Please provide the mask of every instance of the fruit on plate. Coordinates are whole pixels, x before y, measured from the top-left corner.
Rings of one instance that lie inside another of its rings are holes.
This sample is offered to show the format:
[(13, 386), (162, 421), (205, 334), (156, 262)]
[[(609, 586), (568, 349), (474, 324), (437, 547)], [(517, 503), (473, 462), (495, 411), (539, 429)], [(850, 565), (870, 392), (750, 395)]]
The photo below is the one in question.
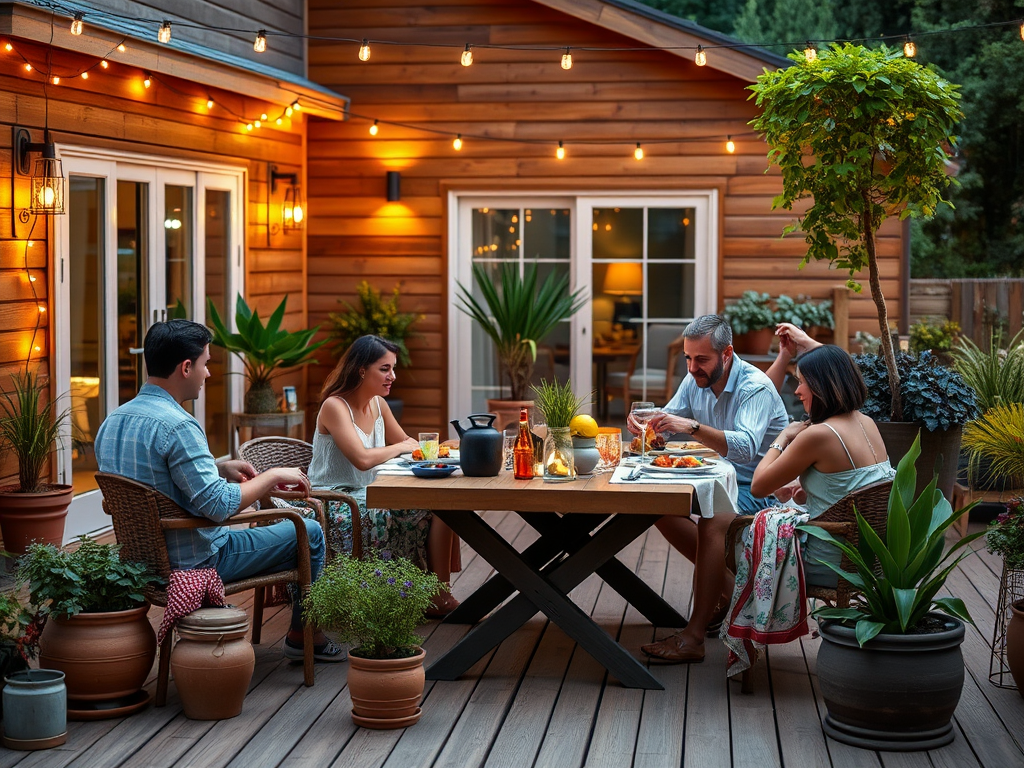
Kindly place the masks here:
[[(449, 446), (441, 445), (438, 450), (438, 458), (450, 458), (450, 450)], [(418, 448), (413, 450), (412, 455), (412, 460), (417, 461), (422, 461), (424, 458), (422, 450)]]
[[(665, 441), (663, 437), (654, 431), (652, 427), (648, 426), (645, 431), (645, 437), (648, 451), (665, 449)], [(642, 453), (642, 447), (639, 436), (633, 438), (630, 445), (630, 451), (634, 453)]]
[(595, 438), (598, 433), (599, 427), (596, 421), (592, 416), (585, 414), (578, 414), (570, 421), (570, 434), (577, 435), (583, 438)]

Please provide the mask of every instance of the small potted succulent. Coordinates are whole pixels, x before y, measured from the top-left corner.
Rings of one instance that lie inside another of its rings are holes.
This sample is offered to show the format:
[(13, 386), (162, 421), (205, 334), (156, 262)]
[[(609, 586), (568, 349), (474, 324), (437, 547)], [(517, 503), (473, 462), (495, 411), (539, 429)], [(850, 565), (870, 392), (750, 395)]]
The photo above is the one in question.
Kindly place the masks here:
[(350, 642), (348, 684), (351, 695), (353, 722), (364, 727), (378, 729), (404, 728), (418, 722), (421, 712), (419, 705), (425, 681), (423, 666), (425, 652), (418, 644), (423, 641), (414, 631), (423, 621), (434, 596), (446, 588), (433, 573), (422, 571), (407, 559), (375, 557), (361, 560), (338, 556), (331, 562), (312, 586), (304, 605), (306, 619), (323, 628), (336, 631), (343, 642)]
[(739, 298), (726, 306), (723, 314), (732, 328), (734, 349), (741, 354), (768, 354), (776, 324), (776, 314), (772, 308), (770, 294), (747, 290)]

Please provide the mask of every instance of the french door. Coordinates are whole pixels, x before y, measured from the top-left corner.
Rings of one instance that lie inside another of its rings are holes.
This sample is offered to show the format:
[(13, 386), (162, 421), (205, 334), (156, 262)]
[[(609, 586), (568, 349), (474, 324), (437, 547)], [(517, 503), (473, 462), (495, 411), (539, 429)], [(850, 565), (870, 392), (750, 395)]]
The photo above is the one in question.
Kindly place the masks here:
[(573, 291), (581, 288), (588, 303), (570, 320), (563, 322), (539, 347), (534, 379), (571, 379), (576, 393), (589, 392), (606, 377), (608, 360), (620, 352), (618, 366), (623, 366), (631, 351), (637, 351), (636, 371), (642, 375), (656, 366), (657, 350), (647, 348), (649, 328), (681, 327), (694, 318), (717, 308), (718, 249), (717, 194), (713, 189), (672, 194), (636, 193), (507, 196), (449, 193), (449, 294), (453, 308), (449, 318), (449, 417), (486, 410), (486, 398), (508, 397), (507, 382), (502, 381), (491, 341), (455, 304), (458, 285), (466, 286), (479, 301), (481, 294), (472, 277), (473, 266), (481, 266), (495, 280), (504, 264), (515, 264), (521, 271), (536, 262), (540, 279), (551, 273), (569, 275)]
[[(146, 376), (142, 350), (145, 335), (152, 323), (177, 317), (206, 322), (206, 297), (212, 299), (221, 315), (230, 317), (236, 292), (241, 291), (244, 172), (238, 169), (205, 167), (155, 158), (108, 156), (89, 149), (60, 148), (68, 186), (68, 215), (55, 219), (55, 373), (58, 392), (66, 393), (72, 415), (71, 428), (59, 452), (60, 481), (74, 485), (75, 493), (66, 528), (66, 538), (108, 527), (95, 482), (94, 436), (106, 415), (134, 397)], [(214, 350), (210, 368), (214, 373), (191, 410), (206, 428), (214, 455), (228, 454), (228, 416), (240, 396), (238, 377), (227, 376), (237, 365), (220, 350)]]

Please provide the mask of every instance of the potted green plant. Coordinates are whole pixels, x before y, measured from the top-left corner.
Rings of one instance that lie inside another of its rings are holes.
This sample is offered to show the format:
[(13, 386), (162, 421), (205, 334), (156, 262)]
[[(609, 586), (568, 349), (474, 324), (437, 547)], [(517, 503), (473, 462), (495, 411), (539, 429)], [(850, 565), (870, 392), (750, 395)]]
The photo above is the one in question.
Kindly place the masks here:
[[(988, 551), (1003, 557), (1003, 571), (1001, 575), (1002, 589), (1013, 583), (1021, 584), (1021, 577), (1024, 572), (1024, 497), (1016, 497), (1007, 504), (1005, 510), (990, 524), (986, 533), (986, 543)], [(1005, 631), (1005, 658), (1019, 692), (1024, 696), (1024, 600), (1016, 600), (1010, 607), (1010, 619)], [(997, 647), (993, 652), (998, 653)]]
[(458, 283), (458, 308), (471, 317), (494, 343), (500, 369), (499, 384), (503, 386), (508, 382), (511, 400), (492, 399), (488, 401), (488, 410), (498, 415), (497, 423), (503, 427), (517, 421), (521, 407), (532, 408), (533, 402), (526, 399), (537, 355), (537, 347), (562, 321), (571, 318), (585, 303), (582, 289), (570, 292), (569, 276), (552, 273), (538, 286), (538, 272), (536, 263), (527, 264), (521, 275), (519, 264), (504, 262), (500, 270), (496, 285), (485, 266), (473, 265), (474, 280), (483, 298), (482, 303), (462, 284)]
[(68, 422), (70, 410), (59, 410), (54, 400), (47, 400), (45, 380), (26, 370), (13, 376), (13, 390), (0, 396), (0, 455), (5, 450), (11, 451), (18, 460), (19, 484), (0, 488), (0, 528), (6, 550), (16, 556), (24, 553), (31, 541), (39, 540), (59, 546), (63, 540), (65, 520), (73, 494), (72, 485), (45, 483), (43, 478), (47, 463)]
[(955, 321), (943, 319), (932, 322), (927, 319), (922, 319), (910, 326), (909, 333), (909, 351), (915, 355), (928, 350), (941, 362), (945, 365), (952, 365), (951, 352), (961, 334), (960, 325)]
[(235, 325), (239, 331), (232, 333), (223, 323), (212, 300), (208, 299), (207, 310), (213, 332), (212, 344), (223, 348), (242, 359), (249, 387), (245, 395), (244, 411), (251, 414), (279, 412), (278, 397), (272, 386), (271, 380), (286, 369), (317, 362), (312, 353), (325, 344), (326, 340), (310, 344), (320, 326), (306, 330), (291, 332), (281, 329), (287, 302), (286, 295), (264, 325), (257, 312), (250, 309), (240, 293), (236, 301)]
[(1005, 487), (1024, 489), (1024, 405), (1018, 402), (995, 406), (964, 427), (962, 444), (969, 458), (970, 477), (977, 478), (982, 464), (988, 476), (999, 478)]
[(818, 651), (817, 674), (827, 711), (823, 730), (834, 739), (860, 747), (879, 750), (915, 750), (936, 748), (953, 741), (954, 734), (950, 720), (960, 698), (964, 677), (964, 665), (960, 647), (965, 635), (964, 621), (973, 623), (963, 600), (955, 597), (937, 597), (950, 573), (972, 550), (966, 546), (983, 532), (964, 537), (946, 550), (945, 531), (971, 507), (955, 511), (937, 489), (934, 477), (918, 495), (915, 463), (922, 451), (917, 439), (899, 463), (889, 501), (886, 537), (882, 540), (858, 512), (859, 547), (851, 547), (817, 526), (800, 526), (802, 530), (839, 548), (856, 569), (856, 574), (846, 573), (836, 564), (820, 561), (853, 584), (859, 593), (849, 608), (822, 607), (814, 611), (823, 641)]
[(767, 354), (773, 337), (776, 319), (769, 294), (749, 290), (743, 292), (739, 298), (726, 306), (723, 314), (728, 321), (733, 331), (733, 344), (736, 351), (741, 354)]
[[(4, 678), (13, 673), (29, 668), (30, 663), (37, 655), (40, 635), (45, 620), (41, 613), (28, 610), (23, 604), (14, 590), (0, 591), (0, 689), (2, 689)], [(0, 698), (0, 713), (2, 713), (2, 698)]]
[(350, 643), (348, 683), (351, 696), (353, 722), (364, 727), (380, 729), (404, 728), (417, 722), (421, 713), (419, 706), (425, 680), (423, 665), (425, 651), (418, 644), (423, 641), (414, 631), (424, 620), (433, 597), (445, 587), (433, 573), (425, 572), (404, 558), (385, 559), (374, 557), (360, 560), (339, 556), (331, 562), (312, 586), (304, 604), (305, 619), (323, 628), (336, 631), (341, 641)]
[[(575, 425), (578, 431), (581, 421), (576, 420), (582, 408), (593, 401), (593, 393), (588, 397), (575, 396), (570, 380), (561, 385), (556, 381), (549, 382), (543, 380), (534, 389), (536, 407), (548, 428), (542, 451), (543, 479), (550, 482), (572, 481), (579, 470), (586, 475), (592, 471), (600, 457), (597, 453), (595, 442), (598, 424), (593, 423), (593, 434), (590, 438), (572, 437), (571, 427)], [(593, 454), (584, 454), (586, 472), (575, 466), (575, 449), (578, 444), (581, 450), (593, 450)], [(591, 465), (589, 458), (594, 459)]]
[(877, 312), (883, 356), (889, 381), (890, 421), (904, 421), (899, 372), (889, 332), (887, 310), (879, 276), (876, 236), (879, 226), (893, 214), (901, 218), (932, 217), (950, 180), (947, 170), (948, 149), (956, 145), (955, 131), (963, 117), (958, 89), (930, 69), (895, 49), (835, 43), (810, 61), (801, 53), (791, 53), (792, 66), (763, 73), (751, 87), (762, 113), (749, 123), (764, 136), (770, 148), (768, 159), (782, 170), (783, 191), (772, 204), (788, 210), (805, 197), (814, 199), (795, 224), (785, 227), (784, 234), (801, 230), (808, 248), (800, 266), (819, 259), (850, 272), (850, 288), (861, 290), (854, 276), (867, 267), (871, 294)]
[[(902, 392), (903, 421), (891, 422), (889, 380), (886, 362), (881, 355), (854, 355), (854, 359), (860, 369), (867, 388), (868, 397), (861, 411), (877, 422), (891, 460), (901, 458), (915, 441), (920, 441), (925, 466), (938, 472), (938, 488), (950, 499), (957, 473), (962, 427), (979, 414), (974, 393), (958, 373), (938, 363), (929, 351), (916, 356), (901, 353), (896, 356)], [(918, 481), (918, 492), (923, 490), (926, 479), (922, 476)]]
[[(399, 305), (401, 284), (396, 284), (389, 299), (383, 299), (381, 292), (374, 288), (365, 280), (356, 287), (359, 307), (338, 298), (343, 310), (328, 314), (328, 335), (332, 351), (337, 356), (343, 354), (355, 340), (366, 335), (375, 335), (392, 342), (399, 348), (397, 356), (399, 367), (407, 368), (412, 364), (406, 341), (418, 335), (411, 327), (423, 318), (422, 314), (400, 312)], [(402, 400), (389, 395), (388, 402), (396, 419), (400, 420), (402, 412)]]
[(790, 323), (807, 331), (809, 335), (819, 340), (830, 337), (829, 331), (835, 327), (834, 316), (832, 312), (832, 300), (826, 300), (817, 303), (808, 297), (798, 295), (796, 299), (784, 294), (775, 299), (775, 324), (785, 322)]
[(40, 665), (64, 672), (71, 717), (117, 717), (144, 707), (149, 700), (149, 694), (142, 690), (156, 654), (155, 633), (147, 618), (149, 605), (143, 596), (144, 588), (160, 580), (141, 565), (120, 560), (118, 544), (101, 544), (86, 536), (81, 538), (77, 549), (61, 549), (49, 544), (34, 543), (18, 560), (18, 580), (29, 587), (30, 600), (47, 618), (40, 642)]

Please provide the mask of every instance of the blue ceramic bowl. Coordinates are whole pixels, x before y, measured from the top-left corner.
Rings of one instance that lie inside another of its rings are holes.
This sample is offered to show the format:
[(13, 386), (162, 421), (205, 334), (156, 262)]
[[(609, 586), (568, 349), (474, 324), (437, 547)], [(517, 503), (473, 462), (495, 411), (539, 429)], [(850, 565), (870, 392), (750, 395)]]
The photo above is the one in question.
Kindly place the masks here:
[(411, 469), (415, 476), (425, 478), (445, 478), (451, 475), (458, 467), (457, 465), (443, 464), (432, 461), (425, 461), (412, 464)]

